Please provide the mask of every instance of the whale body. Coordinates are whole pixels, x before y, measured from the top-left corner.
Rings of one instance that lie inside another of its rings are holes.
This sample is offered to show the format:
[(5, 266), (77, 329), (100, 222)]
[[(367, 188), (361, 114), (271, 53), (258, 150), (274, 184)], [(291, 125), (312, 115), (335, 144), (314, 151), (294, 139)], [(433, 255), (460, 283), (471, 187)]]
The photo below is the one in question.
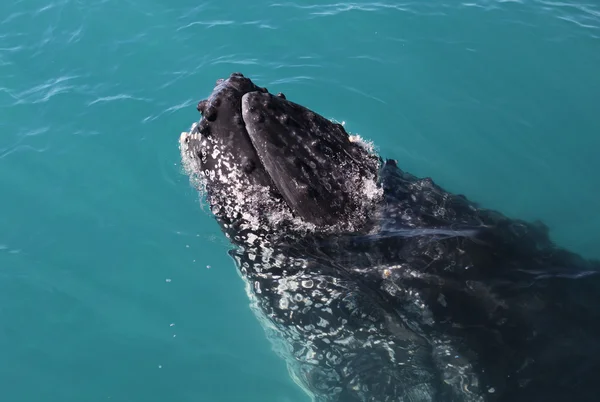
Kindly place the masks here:
[(211, 96), (197, 104), (203, 118), (180, 137), (181, 161), (191, 179), (205, 197), (211, 211), (232, 246), (230, 253), (245, 283), (253, 309), (277, 351), (287, 361), (291, 377), (317, 402), (483, 401), (600, 401), (600, 264), (554, 245), (544, 224), (513, 219), (444, 190), (429, 178), (418, 178), (400, 168), (397, 161), (381, 158), (360, 138), (348, 134), (343, 126), (287, 99), (283, 94), (272, 94), (238, 72), (217, 82)]

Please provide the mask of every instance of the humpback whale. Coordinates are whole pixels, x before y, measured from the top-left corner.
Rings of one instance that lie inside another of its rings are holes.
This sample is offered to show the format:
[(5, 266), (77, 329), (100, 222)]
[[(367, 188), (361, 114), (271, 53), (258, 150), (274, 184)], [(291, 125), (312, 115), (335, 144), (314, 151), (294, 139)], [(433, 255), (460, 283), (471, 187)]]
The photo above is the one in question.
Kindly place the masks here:
[(482, 401), (597, 401), (600, 397), (600, 262), (583, 258), (553, 243), (545, 224), (515, 219), (481, 206), (462, 195), (447, 192), (430, 178), (420, 178), (402, 170), (397, 161), (380, 157), (368, 142), (346, 132), (344, 127), (279, 94), (273, 94), (238, 72), (218, 81), (209, 97), (197, 105), (202, 118), (179, 137), (182, 164), (231, 244), (230, 254), (244, 280), (251, 305), (278, 354), (286, 361), (291, 377), (317, 402)]

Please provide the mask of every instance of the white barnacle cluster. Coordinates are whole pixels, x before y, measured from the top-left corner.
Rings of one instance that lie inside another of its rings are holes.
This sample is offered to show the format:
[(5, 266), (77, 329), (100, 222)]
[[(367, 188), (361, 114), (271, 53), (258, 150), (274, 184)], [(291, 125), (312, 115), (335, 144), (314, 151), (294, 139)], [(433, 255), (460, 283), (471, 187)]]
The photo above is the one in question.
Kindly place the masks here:
[[(231, 155), (223, 152), (216, 145), (213, 138), (209, 136), (203, 136), (196, 129), (198, 123), (194, 122), (191, 126), (189, 132), (182, 132), (179, 140), (179, 144), (183, 168), (186, 174), (196, 177), (200, 179), (204, 177), (211, 180), (215, 180), (223, 184), (230, 184), (234, 185), (242, 180), (243, 176), (240, 172), (240, 169), (236, 169), (235, 163)], [(207, 155), (202, 153), (201, 157), (199, 151), (213, 148), (210, 157), (217, 162), (216, 168), (210, 170), (201, 168), (201, 161), (206, 162)]]
[(346, 221), (344, 229), (352, 231), (358, 228), (369, 216), (373, 207), (383, 198), (383, 189), (379, 186), (378, 179), (379, 161), (377, 157), (374, 145), (370, 142), (365, 141), (360, 135), (350, 135), (349, 140), (358, 145), (365, 151), (365, 162), (369, 169), (365, 170), (363, 166), (358, 165), (352, 162), (347, 162), (339, 167), (345, 171), (347, 189), (353, 200), (354, 204), (358, 205), (358, 210), (355, 215)]
[(197, 126), (197, 122), (194, 122), (188, 132), (182, 132), (179, 139), (179, 146), (182, 166), (184, 173), (188, 175), (193, 186), (197, 188), (199, 191), (204, 192), (204, 182), (201, 175), (201, 167), (199, 158), (193, 154), (193, 150), (190, 145), (190, 141), (200, 141), (200, 134), (196, 132), (197, 133), (192, 134)]
[[(270, 202), (275, 203), (269, 195), (268, 188), (250, 183), (239, 164), (231, 154), (220, 149), (212, 137), (201, 136), (195, 129), (198, 123), (193, 123), (189, 132), (181, 132), (179, 143), (182, 165), (185, 174), (189, 176), (191, 184), (200, 192), (201, 197), (207, 195), (207, 187), (208, 181), (213, 185), (219, 186), (227, 191), (214, 191), (211, 195), (211, 204), (212, 212), (216, 215), (224, 215), (232, 219), (242, 218), (243, 224), (241, 229), (252, 230), (257, 229), (262, 223), (259, 219), (261, 209), (274, 206), (265, 204)], [(202, 158), (211, 157), (214, 161), (213, 169), (202, 169)], [(212, 148), (212, 153), (207, 156), (199, 151)], [(280, 216), (270, 217), (276, 220), (281, 218)]]

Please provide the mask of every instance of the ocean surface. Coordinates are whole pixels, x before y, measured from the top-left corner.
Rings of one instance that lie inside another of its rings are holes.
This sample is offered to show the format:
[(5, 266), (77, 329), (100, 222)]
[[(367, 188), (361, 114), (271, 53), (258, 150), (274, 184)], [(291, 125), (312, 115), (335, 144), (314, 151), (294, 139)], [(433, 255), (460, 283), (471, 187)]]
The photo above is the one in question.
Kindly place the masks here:
[(264, 86), (333, 119), (345, 122), (347, 130), (373, 141), (382, 156), (397, 159), (400, 167), (513, 217), (544, 220), (556, 242), (588, 257), (600, 257), (600, 6), (599, 2), (520, 1), (316, 2), (158, 0), (96, 1), (3, 0), (0, 4), (0, 400), (4, 402), (189, 401), (304, 402), (309, 400), (290, 378), (283, 362), (274, 352), (249, 308), (244, 286), (227, 252), (229, 245), (181, 169), (177, 137), (200, 117), (194, 106), (211, 92), (215, 80), (238, 70)]

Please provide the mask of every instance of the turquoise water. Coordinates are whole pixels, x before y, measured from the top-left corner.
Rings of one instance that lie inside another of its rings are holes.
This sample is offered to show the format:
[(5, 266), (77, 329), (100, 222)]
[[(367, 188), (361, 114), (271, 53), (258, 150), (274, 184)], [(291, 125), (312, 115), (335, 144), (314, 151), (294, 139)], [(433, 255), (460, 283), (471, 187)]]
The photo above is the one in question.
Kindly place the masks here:
[(0, 6), (0, 387), (1, 401), (179, 401), (230, 401), (291, 402), (308, 400), (290, 379), (282, 361), (275, 355), (250, 310), (242, 282), (226, 252), (228, 245), (179, 166), (178, 136), (198, 117), (196, 102), (210, 93), (216, 79), (239, 70), (261, 84), (346, 125), (347, 129), (374, 141), (382, 155), (398, 159), (401, 167), (512, 216), (545, 221), (557, 242), (589, 257), (598, 257), (600, 176), (600, 5), (587, 3), (543, 1), (408, 2), (344, 3), (238, 1), (202, 2), (185, 0), (147, 1), (4, 0)]

